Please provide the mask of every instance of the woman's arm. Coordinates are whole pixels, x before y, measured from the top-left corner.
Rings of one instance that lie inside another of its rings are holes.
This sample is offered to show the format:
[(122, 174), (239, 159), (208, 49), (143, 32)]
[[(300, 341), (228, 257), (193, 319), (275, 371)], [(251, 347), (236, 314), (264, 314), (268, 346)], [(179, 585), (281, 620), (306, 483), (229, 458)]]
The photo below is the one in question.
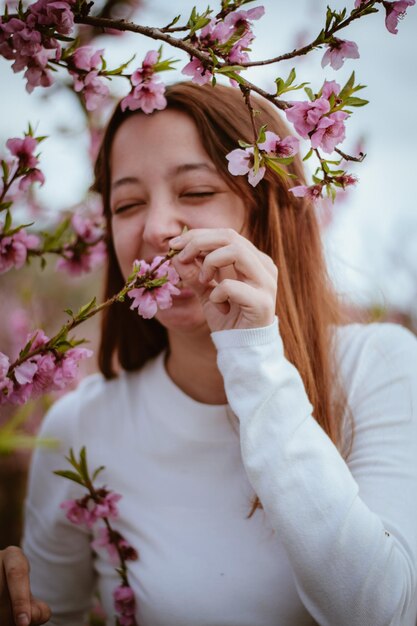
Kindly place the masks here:
[(229, 403), (240, 420), (242, 456), (249, 480), (260, 499), (271, 524), (281, 538), (290, 559), (301, 600), (320, 626), (352, 626), (415, 625), (415, 613), (417, 545), (417, 341), (408, 331), (396, 325), (375, 325), (359, 328), (357, 367), (351, 367), (349, 397), (354, 416), (354, 445), (347, 465), (329, 438), (315, 420), (299, 372), (284, 356), (282, 343), (276, 322), (266, 328), (213, 332), (212, 337), (218, 351), (218, 365), (223, 375)]

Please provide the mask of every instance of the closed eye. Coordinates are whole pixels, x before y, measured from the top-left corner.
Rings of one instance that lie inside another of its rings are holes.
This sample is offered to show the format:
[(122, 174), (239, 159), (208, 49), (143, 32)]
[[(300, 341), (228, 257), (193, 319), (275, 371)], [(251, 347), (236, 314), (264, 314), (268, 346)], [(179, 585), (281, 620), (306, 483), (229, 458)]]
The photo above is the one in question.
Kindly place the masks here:
[(183, 194), (182, 198), (183, 197), (207, 197), (212, 196), (217, 192), (190, 192), (192, 193)]
[(136, 202), (130, 204), (121, 206), (116, 209), (115, 208), (114, 214), (118, 214), (127, 210), (133, 207), (138, 206), (142, 206), (143, 203)]

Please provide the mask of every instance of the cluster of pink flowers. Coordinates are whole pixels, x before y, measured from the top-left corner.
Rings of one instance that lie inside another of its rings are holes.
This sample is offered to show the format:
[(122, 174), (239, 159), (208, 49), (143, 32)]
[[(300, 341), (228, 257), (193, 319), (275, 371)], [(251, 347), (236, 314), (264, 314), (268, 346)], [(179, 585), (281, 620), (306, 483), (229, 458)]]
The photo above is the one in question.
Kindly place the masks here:
[(102, 64), (102, 55), (105, 49), (96, 50), (90, 46), (82, 46), (75, 51), (71, 56), (67, 57), (68, 68), (70, 74), (74, 80), (74, 90), (82, 93), (85, 99), (87, 111), (92, 111), (97, 109), (102, 102), (110, 93), (109, 87), (105, 84), (104, 79), (100, 77), (100, 72), (99, 68)]
[(0, 404), (24, 404), (30, 399), (54, 390), (61, 390), (68, 386), (75, 378), (80, 360), (92, 356), (92, 351), (86, 348), (76, 347), (70, 348), (64, 354), (46, 347), (49, 339), (42, 330), (38, 330), (27, 337), (27, 342), (31, 342), (30, 353), (44, 347), (40, 352), (24, 360), (21, 364), (14, 367), (11, 373), (9, 372), (10, 366), (9, 358), (4, 354), (0, 352)]
[(26, 13), (18, 18), (0, 18), (0, 55), (9, 60), (14, 60), (12, 67), (15, 73), (26, 69), (25, 76), (27, 83), (26, 88), (29, 93), (37, 86), (49, 87), (53, 81), (52, 74), (49, 68), (50, 61), (59, 61), (61, 57), (61, 46), (53, 34), (67, 35), (71, 33), (74, 25), (74, 17), (72, 11), (75, 0), (37, 0), (37, 2), (30, 4)]
[[(386, 11), (385, 25), (388, 31), (393, 34), (397, 34), (398, 30), (397, 28), (399, 19), (403, 18), (406, 14), (408, 7), (415, 5), (415, 0), (402, 0), (398, 1), (383, 1), (383, 5)], [(359, 8), (367, 0), (355, 0), (355, 8)]]
[(26, 191), (31, 184), (38, 181), (42, 184), (46, 181), (43, 173), (37, 167), (39, 161), (37, 157), (33, 154), (38, 145), (37, 139), (30, 135), (26, 135), (23, 139), (19, 138), (11, 138), (7, 140), (6, 145), (9, 150), (17, 162), (11, 164), (15, 170), (14, 175), (21, 177), (18, 188), (22, 191)]
[(106, 549), (113, 564), (117, 563), (119, 558), (119, 554), (121, 554), (124, 560), (136, 560), (138, 557), (136, 550), (129, 544), (119, 532), (113, 529), (110, 531), (106, 526), (98, 530), (98, 537), (91, 544), (95, 550), (102, 548)]
[(252, 145), (244, 149), (236, 149), (229, 153), (226, 157), (229, 162), (228, 167), (229, 172), (233, 175), (248, 175), (248, 181), (252, 186), (256, 186), (265, 175), (266, 169), (264, 164), (267, 159), (286, 159), (294, 157), (297, 153), (299, 149), (299, 140), (292, 136), (288, 136), (283, 139), (271, 131), (266, 131), (264, 141), (257, 144), (259, 156), (259, 165), (257, 171), (255, 171), (255, 159), (254, 155), (255, 149)]
[(96, 491), (97, 497), (95, 501), (89, 493), (82, 498), (77, 500), (67, 500), (61, 503), (60, 508), (64, 509), (67, 517), (74, 525), (86, 525), (90, 530), (99, 519), (117, 519), (118, 513), (117, 502), (121, 499), (121, 495), (103, 488)]
[[(152, 318), (156, 313), (158, 309), (169, 309), (172, 305), (172, 296), (180, 294), (180, 290), (175, 285), (179, 282), (180, 278), (178, 274), (168, 260), (162, 263), (164, 257), (156, 256), (149, 265), (145, 260), (135, 260), (134, 267), (137, 271), (137, 277), (149, 277), (150, 285), (131, 289), (127, 294), (133, 301), (130, 308), (133, 310), (137, 308), (140, 315), (146, 319)], [(157, 285), (152, 285), (152, 281), (156, 281)], [(165, 282), (161, 283), (164, 278)]]
[(149, 114), (156, 110), (161, 110), (165, 108), (167, 104), (164, 94), (165, 90), (165, 86), (157, 77), (155, 67), (159, 60), (159, 51), (152, 50), (147, 52), (141, 67), (135, 70), (130, 78), (131, 86), (131, 92), (121, 101), (121, 108), (123, 112), (127, 109), (134, 111), (140, 108), (144, 113)]
[[(100, 520), (106, 521), (106, 526), (98, 530), (98, 537), (91, 543), (93, 550), (105, 547), (114, 565), (121, 561), (124, 567), (125, 562), (138, 559), (138, 553), (124, 538), (119, 532), (111, 528), (108, 520), (117, 518), (119, 514), (117, 504), (122, 496), (103, 487), (95, 492), (93, 497), (90, 493), (77, 500), (66, 500), (60, 506), (66, 513), (67, 518), (76, 525), (84, 525), (91, 529)], [(134, 594), (125, 577), (121, 585), (117, 586), (113, 593), (115, 611), (121, 626), (136, 626), (135, 610), (136, 606)]]
[(349, 58), (356, 59), (360, 57), (358, 47), (355, 42), (333, 38), (332, 42), (328, 44), (327, 49), (322, 59), (321, 66), (325, 67), (328, 63), (333, 69), (337, 70), (342, 67), (345, 58)]
[(101, 219), (95, 220), (78, 214), (74, 214), (71, 219), (71, 223), (76, 235), (75, 241), (71, 243), (65, 244), (62, 254), (63, 256), (59, 258), (56, 265), (56, 269), (66, 271), (72, 276), (77, 276), (90, 271), (102, 263), (106, 256), (106, 246), (103, 240), (104, 231)]
[(28, 234), (23, 228), (11, 235), (5, 235), (0, 232), (0, 274), (4, 273), (13, 268), (20, 269), (25, 263), (28, 255), (28, 251), (38, 248), (40, 241), (36, 235)]
[[(247, 51), (255, 37), (251, 29), (251, 22), (262, 17), (265, 11), (263, 5), (247, 10), (239, 10), (231, 12), (223, 19), (213, 19), (202, 29), (199, 36), (195, 36), (190, 40), (198, 49), (203, 51), (209, 48), (224, 59), (229, 64), (240, 64), (250, 61)], [(213, 75), (201, 60), (192, 57), (190, 62), (183, 68), (182, 73), (191, 76), (192, 80), (198, 84), (203, 85), (211, 81)], [(236, 39), (238, 32), (240, 36)]]
[(114, 602), (115, 608), (118, 614), (118, 619), (121, 626), (136, 626), (135, 611), (135, 598), (132, 589), (126, 585), (120, 585), (113, 591)]
[[(291, 191), (295, 197), (305, 197), (315, 201), (322, 197), (323, 189), (326, 184), (326, 180), (322, 180), (324, 181), (310, 186), (301, 185), (293, 187), (288, 191)], [(346, 173), (342, 175), (329, 177), (332, 183), (344, 190), (348, 187), (355, 185), (357, 182), (357, 178), (350, 174)]]
[(313, 101), (307, 101), (295, 102), (285, 112), (287, 119), (292, 122), (298, 134), (305, 139), (310, 139), (313, 148), (321, 148), (325, 153), (332, 153), (336, 146), (344, 140), (345, 136), (345, 127), (344, 123), (350, 114), (340, 110), (331, 113), (331, 105), (329, 100), (333, 93), (336, 98), (340, 91), (340, 86), (334, 81), (329, 82), (325, 81), (322, 89), (321, 96)]

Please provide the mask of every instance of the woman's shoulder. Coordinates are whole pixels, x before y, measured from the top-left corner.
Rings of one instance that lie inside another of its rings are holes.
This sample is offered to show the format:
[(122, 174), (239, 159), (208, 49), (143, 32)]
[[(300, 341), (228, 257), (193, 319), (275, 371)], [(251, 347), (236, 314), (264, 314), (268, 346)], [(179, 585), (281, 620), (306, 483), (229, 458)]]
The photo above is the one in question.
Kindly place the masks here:
[(341, 362), (355, 362), (359, 358), (363, 360), (369, 359), (370, 362), (379, 358), (388, 359), (392, 358), (397, 354), (407, 354), (416, 356), (417, 348), (417, 337), (409, 330), (397, 323), (373, 323), (365, 324), (355, 323), (339, 326), (335, 328), (336, 351)]
[(68, 439), (71, 434), (82, 431), (86, 437), (89, 432), (92, 437), (94, 432), (102, 431), (116, 422), (120, 424), (120, 420), (125, 408), (129, 405), (132, 389), (137, 389), (143, 379), (147, 377), (152, 369), (154, 359), (144, 366), (141, 370), (129, 372), (121, 370), (115, 378), (107, 379), (99, 372), (87, 376), (81, 380), (76, 388), (66, 393), (56, 400), (46, 414), (42, 423), (40, 436), (55, 437), (59, 439)]
[(413, 333), (401, 325), (393, 323), (380, 323), (360, 324), (356, 323), (337, 327), (335, 335), (335, 350), (340, 373), (346, 390), (351, 400), (362, 400), (366, 395), (369, 399), (372, 394), (376, 395), (383, 390), (390, 390), (398, 396), (403, 389), (407, 395), (417, 393), (417, 338)]

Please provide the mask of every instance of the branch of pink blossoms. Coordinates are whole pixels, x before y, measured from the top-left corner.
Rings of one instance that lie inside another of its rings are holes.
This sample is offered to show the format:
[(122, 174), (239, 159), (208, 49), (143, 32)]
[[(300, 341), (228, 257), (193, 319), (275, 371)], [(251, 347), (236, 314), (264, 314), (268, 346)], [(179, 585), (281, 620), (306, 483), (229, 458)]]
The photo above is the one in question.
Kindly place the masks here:
[(169, 262), (172, 257), (178, 254), (179, 250), (171, 250), (163, 257), (156, 257), (150, 265), (143, 261), (135, 261), (132, 272), (123, 288), (116, 294), (97, 306), (95, 297), (75, 314), (70, 308), (65, 311), (71, 318), (51, 339), (40, 328), (29, 335), (26, 344), (20, 352), (17, 358), (12, 364), (6, 354), (0, 353), (0, 404), (22, 404), (35, 397), (53, 390), (63, 389), (74, 380), (79, 360), (92, 356), (92, 350), (76, 347), (85, 341), (69, 338), (69, 333), (76, 327), (109, 306), (116, 302), (123, 302), (127, 296), (133, 299), (130, 309), (137, 309), (139, 315), (145, 318), (152, 318), (159, 308), (166, 309), (172, 305), (172, 297), (178, 294), (179, 290), (175, 285), (179, 280), (179, 276)]
[(99, 528), (95, 539), (91, 544), (92, 548), (97, 551), (103, 548), (107, 551), (109, 557), (120, 579), (120, 583), (113, 592), (114, 604), (116, 615), (116, 623), (121, 626), (138, 626), (135, 616), (136, 602), (133, 591), (129, 583), (127, 563), (139, 559), (138, 551), (128, 543), (121, 533), (114, 529), (110, 520), (116, 520), (119, 515), (117, 504), (122, 496), (104, 487), (96, 488), (93, 483), (104, 468), (104, 465), (96, 469), (91, 476), (88, 468), (86, 447), (83, 447), (80, 452), (78, 461), (71, 448), (67, 460), (74, 470), (56, 470), (54, 474), (73, 481), (87, 490), (87, 494), (81, 498), (62, 502), (60, 506), (66, 513), (67, 520), (76, 525), (82, 525), (91, 530), (102, 520), (104, 525)]
[(7, 140), (6, 145), (12, 156), (9, 160), (2, 159), (1, 164), (2, 172), (0, 192), (0, 212), (9, 209), (12, 203), (11, 195), (16, 184), (19, 180), (18, 188), (23, 191), (27, 191), (30, 185), (35, 182), (40, 182), (41, 186), (45, 182), (45, 178), (42, 172), (38, 169), (39, 159), (39, 154), (35, 155), (34, 153), (39, 143), (43, 141), (46, 137), (34, 137), (30, 123), (29, 128), (23, 139), (19, 138), (11, 138)]

